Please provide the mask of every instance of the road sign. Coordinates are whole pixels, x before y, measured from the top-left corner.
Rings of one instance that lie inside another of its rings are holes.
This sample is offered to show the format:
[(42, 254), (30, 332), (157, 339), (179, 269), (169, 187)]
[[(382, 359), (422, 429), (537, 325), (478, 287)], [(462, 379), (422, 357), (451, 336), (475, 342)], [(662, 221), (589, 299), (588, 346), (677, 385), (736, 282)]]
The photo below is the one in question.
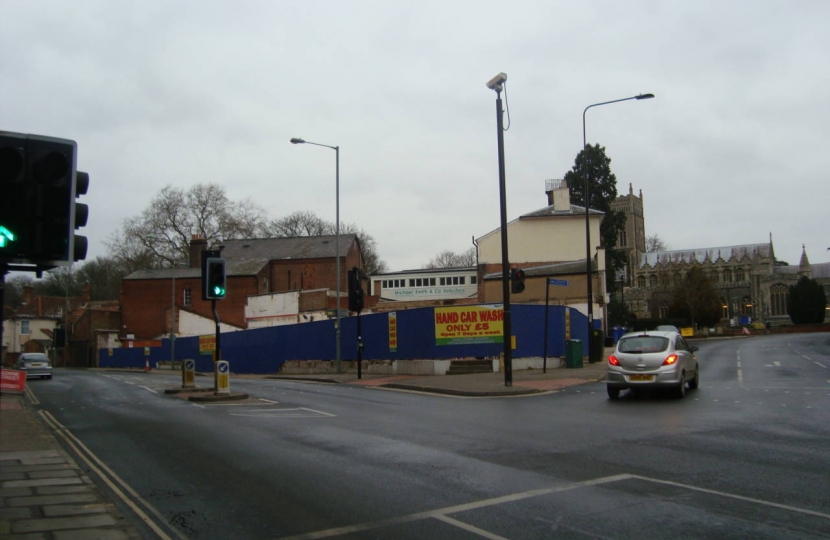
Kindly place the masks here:
[(183, 374), (183, 388), (191, 388), (195, 387), (195, 361), (192, 359), (186, 359), (183, 365), (184, 369)]
[(226, 361), (218, 361), (216, 364), (217, 379), (216, 384), (215, 394), (229, 394), (229, 363)]
[(560, 286), (568, 286), (569, 284), (568, 280), (554, 279), (553, 278), (549, 279), (549, 285)]

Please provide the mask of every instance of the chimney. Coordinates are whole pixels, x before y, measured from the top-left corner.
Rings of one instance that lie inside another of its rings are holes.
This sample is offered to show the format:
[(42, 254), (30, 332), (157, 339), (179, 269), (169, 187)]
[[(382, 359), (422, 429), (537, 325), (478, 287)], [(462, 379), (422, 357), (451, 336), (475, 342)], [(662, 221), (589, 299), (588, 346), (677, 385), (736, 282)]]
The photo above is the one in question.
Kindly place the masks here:
[(192, 268), (201, 268), (201, 253), (206, 250), (207, 242), (203, 235), (192, 235), (189, 248), (189, 266)]
[(90, 303), (91, 297), (91, 288), (89, 284), (86, 284), (83, 289), (82, 296), (82, 305), (87, 305)]
[(555, 179), (553, 180), (546, 180), (546, 193), (548, 197), (548, 205), (553, 207), (553, 212), (566, 212), (570, 211), (570, 203), (569, 190), (567, 183), (564, 179)]
[(21, 300), (22, 304), (27, 304), (31, 299), (33, 294), (34, 288), (34, 287), (30, 285), (27, 285), (23, 287), (23, 291), (22, 298)]

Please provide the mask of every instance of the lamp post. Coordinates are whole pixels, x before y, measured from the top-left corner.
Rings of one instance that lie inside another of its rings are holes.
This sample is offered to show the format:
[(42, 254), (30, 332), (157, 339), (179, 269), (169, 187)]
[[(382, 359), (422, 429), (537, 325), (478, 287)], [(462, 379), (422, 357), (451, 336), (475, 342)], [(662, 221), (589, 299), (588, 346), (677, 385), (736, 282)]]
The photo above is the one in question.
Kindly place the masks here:
[(336, 242), (335, 246), (336, 270), (336, 292), (337, 296), (336, 307), (335, 338), (335, 347), (336, 373), (341, 374), (341, 340), (340, 317), (341, 286), (340, 255), (340, 236), (339, 183), (339, 146), (333, 146), (307, 141), (301, 138), (293, 138), (289, 140), (293, 144), (309, 144), (329, 148), (335, 150), (336, 154), (336, 219), (335, 228)]
[(589, 208), (590, 208), (590, 193), (589, 178), (590, 168), (588, 164), (587, 142), (586, 135), (586, 114), (588, 109), (599, 106), (631, 100), (640, 100), (654, 98), (654, 94), (649, 93), (620, 99), (592, 104), (586, 107), (583, 112), (583, 151), (584, 182), (585, 221), (586, 231), (586, 263), (587, 297), (588, 335), (588, 350), (590, 350), (590, 340), (593, 329), (593, 298), (591, 252)]

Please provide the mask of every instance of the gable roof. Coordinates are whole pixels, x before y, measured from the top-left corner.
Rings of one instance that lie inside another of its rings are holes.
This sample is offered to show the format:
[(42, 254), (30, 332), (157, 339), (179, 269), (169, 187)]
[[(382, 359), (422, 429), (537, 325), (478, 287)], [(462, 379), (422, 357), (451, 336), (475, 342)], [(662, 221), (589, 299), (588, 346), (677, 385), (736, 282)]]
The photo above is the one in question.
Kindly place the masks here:
[[(554, 211), (554, 205), (550, 205), (535, 211), (522, 215), (519, 219), (527, 218), (548, 217), (562, 217), (585, 216), (585, 207), (571, 204), (568, 210), (560, 211)], [(594, 209), (589, 209), (589, 215), (604, 215), (606, 212)]]
[[(335, 258), (336, 235), (298, 237), (227, 240), (217, 245), (217, 249), (221, 248), (222, 257), (226, 260), (226, 275), (231, 276), (247, 276), (256, 275), (272, 261), (279, 260)], [(145, 269), (136, 271), (123, 278), (127, 280), (186, 278), (201, 278), (201, 268), (180, 268)], [(348, 255), (354, 243), (358, 241), (356, 233), (340, 234), (340, 256), (344, 257)]]
[[(14, 312), (14, 316), (19, 319), (61, 319), (66, 315), (67, 301), (66, 297), (37, 296), (32, 298), (26, 303), (22, 305)], [(70, 310), (75, 309), (79, 302), (78, 298), (73, 297), (69, 298)]]

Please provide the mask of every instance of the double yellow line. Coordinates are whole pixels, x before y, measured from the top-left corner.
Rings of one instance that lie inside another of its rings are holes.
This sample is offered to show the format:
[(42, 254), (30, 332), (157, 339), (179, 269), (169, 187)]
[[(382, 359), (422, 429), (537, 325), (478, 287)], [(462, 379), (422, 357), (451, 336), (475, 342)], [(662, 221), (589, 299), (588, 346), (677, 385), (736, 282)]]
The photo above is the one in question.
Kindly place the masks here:
[[(82, 442), (75, 435), (59, 422), (47, 411), (41, 410), (37, 412), (41, 418), (68, 447), (103, 481), (122, 502), (126, 505), (162, 540), (188, 540), (185, 536), (173, 528), (169, 528), (175, 536), (172, 537), (158, 526), (157, 522), (166, 524), (166, 519), (150, 504), (104, 463)], [(33, 404), (40, 404), (27, 387), (27, 395)], [(152, 519), (147, 513), (152, 514)], [(142, 505), (147, 511), (142, 509)]]

